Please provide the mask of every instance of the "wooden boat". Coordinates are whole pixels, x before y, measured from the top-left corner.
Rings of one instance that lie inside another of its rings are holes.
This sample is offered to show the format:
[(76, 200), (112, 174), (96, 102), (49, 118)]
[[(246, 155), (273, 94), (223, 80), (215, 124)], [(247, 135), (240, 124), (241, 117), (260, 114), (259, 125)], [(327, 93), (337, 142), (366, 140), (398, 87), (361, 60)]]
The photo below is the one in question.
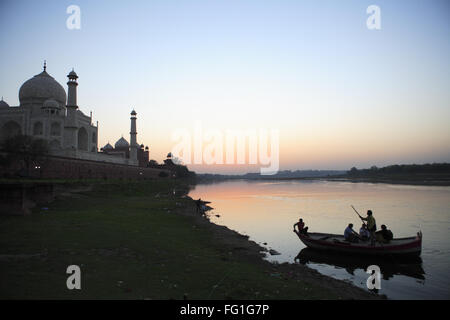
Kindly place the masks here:
[(299, 233), (295, 231), (299, 238), (307, 247), (318, 250), (327, 251), (331, 251), (341, 253), (363, 255), (390, 256), (420, 256), (422, 244), (422, 233), (419, 231), (415, 237), (399, 238), (391, 240), (389, 243), (383, 243), (375, 242), (372, 246), (370, 241), (354, 243), (345, 240), (343, 235), (339, 235), (322, 233), (308, 233), (307, 235)]
[(352, 255), (339, 253), (335, 253), (332, 251), (322, 251), (306, 247), (300, 250), (299, 254), (295, 257), (294, 261), (303, 264), (308, 264), (312, 263), (321, 265), (325, 264), (333, 266), (339, 269), (345, 269), (349, 274), (354, 275), (356, 270), (366, 270), (369, 265), (378, 265), (382, 271), (382, 276), (385, 281), (397, 275), (401, 275), (421, 280), (425, 280), (426, 273), (422, 266), (422, 259), (418, 256), (397, 256), (399, 255), (388, 256)]

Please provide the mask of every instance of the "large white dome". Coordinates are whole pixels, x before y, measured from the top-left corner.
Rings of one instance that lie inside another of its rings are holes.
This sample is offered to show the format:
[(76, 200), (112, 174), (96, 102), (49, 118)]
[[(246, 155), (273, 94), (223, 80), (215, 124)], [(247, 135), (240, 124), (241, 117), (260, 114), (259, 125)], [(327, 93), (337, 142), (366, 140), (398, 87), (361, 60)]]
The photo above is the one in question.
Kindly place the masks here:
[(52, 77), (44, 70), (43, 72), (24, 82), (19, 91), (19, 99), (21, 105), (25, 103), (38, 102), (42, 103), (46, 100), (53, 99), (64, 105), (66, 104), (66, 93), (63, 87)]

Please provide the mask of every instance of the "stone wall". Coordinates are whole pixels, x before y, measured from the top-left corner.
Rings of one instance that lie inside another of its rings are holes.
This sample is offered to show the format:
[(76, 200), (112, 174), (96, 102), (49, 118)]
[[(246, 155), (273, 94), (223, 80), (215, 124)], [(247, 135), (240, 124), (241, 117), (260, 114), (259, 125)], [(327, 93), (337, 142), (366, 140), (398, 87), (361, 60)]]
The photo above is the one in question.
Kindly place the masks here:
[(106, 154), (99, 152), (91, 152), (79, 150), (51, 150), (51, 154), (58, 157), (79, 159), (92, 161), (99, 162), (103, 162), (128, 165), (133, 165), (137, 166), (139, 164), (136, 162), (134, 162), (130, 159), (125, 157), (121, 154)]
[[(162, 176), (171, 177), (171, 171), (153, 168), (145, 168), (134, 166), (94, 161), (52, 156), (48, 156), (46, 159), (35, 165), (29, 170), (29, 175), (34, 178), (51, 179), (139, 179), (154, 179)], [(18, 163), (8, 168), (0, 168), (0, 177), (14, 177), (21, 173), (23, 176), (25, 171)]]

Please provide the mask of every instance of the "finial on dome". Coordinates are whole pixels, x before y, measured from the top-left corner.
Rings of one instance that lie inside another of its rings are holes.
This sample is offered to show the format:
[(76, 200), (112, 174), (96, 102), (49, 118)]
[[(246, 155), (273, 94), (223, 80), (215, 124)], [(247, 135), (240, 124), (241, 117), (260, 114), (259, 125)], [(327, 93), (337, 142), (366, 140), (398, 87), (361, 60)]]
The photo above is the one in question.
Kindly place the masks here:
[(43, 69), (45, 73), (46, 71), (46, 60), (44, 60), (44, 64)]

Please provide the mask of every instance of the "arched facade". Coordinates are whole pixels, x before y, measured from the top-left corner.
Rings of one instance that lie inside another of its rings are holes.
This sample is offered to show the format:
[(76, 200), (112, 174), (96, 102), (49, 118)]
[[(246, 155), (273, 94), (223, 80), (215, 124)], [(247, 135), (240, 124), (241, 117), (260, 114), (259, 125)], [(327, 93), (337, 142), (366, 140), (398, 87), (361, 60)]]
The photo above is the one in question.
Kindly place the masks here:
[(47, 140), (54, 147), (52, 150), (55, 155), (78, 158), (84, 157), (83, 152), (97, 153), (98, 129), (92, 122), (92, 116), (85, 115), (79, 108), (76, 101), (77, 74), (72, 70), (68, 76), (70, 84), (67, 92), (46, 70), (46, 66), (44, 63), (44, 70), (23, 83), (19, 90), (20, 106), (11, 106), (2, 99), (0, 105), (0, 138), (6, 138), (20, 133)]
[(84, 151), (88, 151), (88, 135), (87, 130), (83, 127), (82, 127), (78, 129), (78, 149)]
[(61, 124), (58, 122), (52, 122), (50, 129), (50, 135), (53, 136), (60, 136), (61, 134)]
[(93, 124), (92, 115), (88, 116), (81, 111), (77, 101), (78, 75), (72, 70), (67, 76), (69, 80), (65, 89), (46, 71), (46, 64), (43, 71), (23, 83), (19, 90), (19, 106), (10, 106), (6, 101), (0, 100), (0, 140), (19, 134), (23, 134), (46, 140), (50, 147), (50, 155), (68, 158), (80, 159), (131, 165), (138, 165), (138, 160), (134, 152), (139, 147), (136, 141), (136, 111), (131, 112), (132, 119), (130, 137), (130, 144), (122, 138), (115, 151), (107, 152), (98, 152), (98, 142), (99, 138), (98, 127)]
[(43, 125), (41, 121), (40, 121), (33, 123), (33, 135), (38, 136), (42, 136), (44, 133), (44, 129)]

